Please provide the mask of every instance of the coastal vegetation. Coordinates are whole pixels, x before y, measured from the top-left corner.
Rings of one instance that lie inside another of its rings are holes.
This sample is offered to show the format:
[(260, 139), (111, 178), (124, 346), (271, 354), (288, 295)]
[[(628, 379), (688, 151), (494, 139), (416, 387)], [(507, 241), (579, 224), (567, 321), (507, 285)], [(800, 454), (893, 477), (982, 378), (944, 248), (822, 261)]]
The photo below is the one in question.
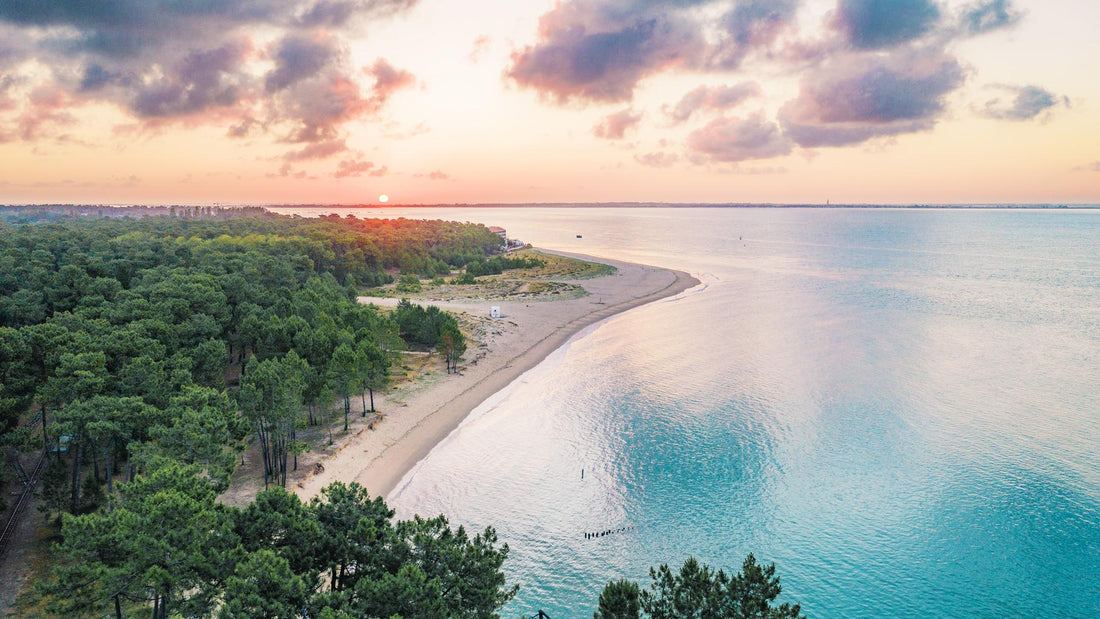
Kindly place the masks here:
[(688, 558), (677, 573), (664, 563), (658, 569), (650, 568), (651, 585), (643, 590), (637, 583), (623, 579), (607, 583), (599, 598), (595, 619), (681, 619), (685, 618), (744, 619), (798, 619), (802, 617), (800, 605), (787, 603), (775, 605), (775, 600), (781, 592), (780, 578), (775, 575), (775, 564), (765, 566), (758, 563), (751, 552), (743, 562), (742, 569), (731, 577), (720, 569), (716, 571), (692, 557)]
[(154, 619), (172, 616), (238, 618), (269, 617), (492, 617), (514, 594), (517, 588), (506, 586), (501, 568), (509, 552), (491, 528), (471, 536), (462, 527), (452, 528), (443, 516), (394, 522), (392, 510), (357, 484), (332, 483), (308, 503), (278, 486), (262, 492), (245, 510), (220, 504), (197, 468), (174, 461), (121, 486), (111, 509), (78, 516), (66, 515), (59, 550), (64, 559), (35, 589), (36, 604), (28, 612), (69, 616), (124, 616), (151, 605)]
[(424, 282), (414, 274), (403, 275), (396, 283), (367, 289), (364, 293), (373, 297), (395, 297), (413, 299), (421, 297), (445, 300), (468, 300), (492, 298), (498, 300), (523, 300), (528, 301), (573, 299), (588, 295), (587, 291), (573, 280), (601, 277), (615, 273), (616, 267), (604, 263), (588, 261), (526, 248), (484, 260), (476, 260), (466, 264), (465, 268), (446, 279), (438, 275)]
[[(258, 616), (244, 601), (264, 587), (255, 568), (292, 569), (293, 578), (279, 580), (289, 604), (304, 603), (320, 591), (320, 572), (330, 575), (321, 607), (358, 616), (376, 600), (390, 600), (385, 587), (407, 587), (416, 580), (440, 586), (438, 599), (421, 600), (458, 615), (483, 614), (454, 606), (459, 590), (432, 569), (472, 570), (461, 561), (488, 561), (486, 571), (498, 570), (506, 551), (489, 531), (471, 538), (439, 519), (392, 523), (389, 509), (368, 500), (363, 490), (330, 487), (312, 508), (319, 523), (334, 509), (349, 548), (324, 550), (326, 558), (343, 552), (348, 560), (330, 566), (291, 558), (241, 533), (245, 516), (214, 500), (228, 485), (241, 451), (254, 438), (262, 455), (264, 486), (283, 486), (307, 444), (297, 437), (303, 426), (332, 426), (330, 411), (341, 401), (346, 430), (353, 393), (376, 390), (386, 386), (396, 352), (409, 346), (439, 349), (452, 372), (466, 345), (454, 319), (436, 308), (406, 305), (397, 316), (355, 301), (361, 286), (391, 283), (395, 274), (458, 270), (471, 261), (491, 259), (500, 239), (482, 226), (458, 223), (325, 217), (307, 220), (256, 213), (229, 218), (185, 211), (182, 217), (67, 219), (50, 212), (23, 211), (0, 221), (0, 430), (6, 451), (41, 452), (48, 461), (40, 486), (42, 509), (59, 533), (55, 568), (37, 587), (41, 608), (68, 615), (151, 604), (155, 616), (236, 613), (227, 616)], [(432, 567), (415, 558), (436, 552), (454, 563)], [(369, 569), (359, 554), (378, 545), (395, 554), (386, 558), (372, 550)], [(357, 582), (369, 574), (369, 591), (356, 593)], [(374, 514), (369, 522), (356, 514), (357, 508)], [(462, 604), (471, 603), (473, 593), (461, 593)]]

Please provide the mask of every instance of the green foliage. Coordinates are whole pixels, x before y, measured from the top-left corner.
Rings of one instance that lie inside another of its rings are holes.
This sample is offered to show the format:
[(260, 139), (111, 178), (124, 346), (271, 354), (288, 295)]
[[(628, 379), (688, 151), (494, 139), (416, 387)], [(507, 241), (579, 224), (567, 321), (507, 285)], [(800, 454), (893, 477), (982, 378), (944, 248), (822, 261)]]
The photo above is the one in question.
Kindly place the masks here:
[(537, 258), (525, 257), (519, 257), (495, 256), (485, 260), (478, 259), (471, 262), (466, 265), (466, 273), (476, 277), (484, 275), (500, 274), (505, 270), (524, 268), (531, 268), (541, 266), (545, 263)]
[(233, 574), (227, 578), (225, 588), (226, 601), (217, 614), (220, 619), (273, 619), (298, 617), (307, 599), (307, 588), (301, 577), (293, 573), (287, 560), (274, 552), (264, 549), (251, 554), (243, 561), (238, 564)]
[(285, 487), (288, 467), (288, 457), (297, 447), (295, 443), (295, 433), (303, 402), (302, 395), (304, 390), (308, 364), (292, 350), (285, 357), (260, 361), (253, 357), (248, 363), (238, 396), (239, 405), (246, 419), (252, 424), (259, 442), (264, 463), (265, 485), (271, 480)]
[(37, 491), (42, 501), (39, 510), (44, 514), (45, 518), (59, 525), (61, 521), (61, 514), (67, 510), (70, 505), (69, 499), (70, 495), (68, 484), (67, 468), (64, 462), (58, 457), (50, 457), (41, 478)]
[[(293, 458), (303, 447), (297, 430), (325, 416), (337, 395), (343, 396), (346, 416), (352, 393), (378, 389), (387, 385), (393, 352), (405, 347), (402, 332), (419, 345), (436, 346), (445, 333), (453, 344), (458, 323), (437, 308), (410, 310), (407, 333), (392, 316), (355, 301), (355, 288), (392, 282), (386, 268), (432, 278), (497, 252), (500, 239), (483, 227), (457, 223), (324, 217), (308, 220), (261, 215), (222, 217), (218, 211), (180, 208), (173, 217), (65, 219), (31, 209), (15, 224), (0, 223), (0, 428), (5, 444), (25, 449), (58, 444), (59, 435), (69, 436), (69, 451), (51, 457), (40, 487), (47, 517), (58, 516), (62, 539), (53, 576), (36, 586), (48, 613), (96, 617), (146, 605), (154, 616), (292, 616), (312, 607), (318, 616), (408, 615), (491, 616), (509, 596), (499, 569), (507, 553), (489, 532), (472, 538), (439, 523), (402, 526), (380, 499), (371, 499), (362, 488), (333, 486), (308, 506), (281, 489), (261, 493), (254, 506), (242, 511), (219, 504), (213, 498), (227, 487), (246, 435), (255, 433), (265, 459), (265, 481), (285, 484)], [(34, 412), (44, 417), (40, 427), (15, 429)], [(431, 565), (429, 550), (446, 558), (446, 568)]]
[(594, 614), (594, 619), (640, 619), (639, 590), (637, 583), (622, 579), (617, 581), (612, 581), (607, 584), (601, 593), (598, 602), (598, 609)]
[(596, 619), (632, 619), (642, 617), (650, 619), (680, 619), (687, 618), (710, 619), (797, 619), (803, 616), (799, 605), (786, 603), (777, 606), (773, 604), (781, 591), (775, 565), (761, 566), (750, 553), (744, 561), (740, 572), (729, 578), (722, 570), (714, 571), (708, 566), (699, 564), (695, 557), (689, 557), (678, 572), (673, 572), (666, 563), (656, 569), (650, 568), (651, 585), (640, 592), (636, 583), (624, 580), (608, 582), (600, 596)]
[(400, 278), (396, 287), (397, 292), (410, 293), (414, 293), (422, 291), (422, 285), (419, 278), (416, 274), (403, 274)]
[(468, 271), (464, 271), (464, 272), (453, 278), (452, 281), (453, 284), (462, 285), (468, 285), (476, 283), (476, 279), (474, 275)]
[(183, 463), (200, 465), (207, 477), (219, 493), (227, 489), (236, 461), (236, 454), (248, 428), (247, 420), (238, 416), (235, 407), (226, 393), (207, 387), (191, 386), (183, 389), (180, 394), (172, 398), (163, 422), (151, 427), (150, 434), (159, 454), (173, 458)]
[(458, 362), (466, 349), (465, 338), (455, 322), (449, 322), (442, 327), (438, 347), (443, 354), (445, 359), (446, 367), (448, 373), (453, 373), (458, 371)]
[(232, 532), (229, 509), (215, 501), (213, 489), (198, 478), (193, 467), (170, 463), (130, 483), (121, 485), (118, 499), (111, 510), (79, 516), (64, 515), (60, 552), (68, 559), (55, 568), (53, 577), (36, 584), (39, 594), (46, 598), (48, 610), (63, 615), (105, 614), (108, 608), (121, 599), (153, 601), (156, 607), (168, 608), (186, 616), (211, 614), (219, 596), (218, 586), (233, 569), (238, 557), (236, 536)]
[(426, 307), (410, 303), (407, 299), (402, 299), (393, 312), (393, 317), (398, 326), (400, 335), (406, 342), (431, 348), (437, 346), (445, 329), (451, 327), (457, 329), (457, 322), (454, 317), (442, 311), (438, 307), (430, 305)]

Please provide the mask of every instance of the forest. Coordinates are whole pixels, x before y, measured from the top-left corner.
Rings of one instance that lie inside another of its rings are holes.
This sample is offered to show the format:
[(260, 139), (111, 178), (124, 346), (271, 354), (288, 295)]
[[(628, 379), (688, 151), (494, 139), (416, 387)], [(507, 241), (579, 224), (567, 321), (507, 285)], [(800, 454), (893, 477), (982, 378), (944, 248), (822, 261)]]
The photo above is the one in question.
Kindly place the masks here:
[[(306, 425), (347, 426), (352, 396), (386, 387), (396, 352), (407, 347), (441, 348), (450, 369), (466, 346), (452, 315), (404, 303), (399, 318), (355, 300), (360, 287), (389, 283), (397, 273), (432, 276), (493, 258), (501, 239), (480, 225), (433, 221), (282, 217), (251, 209), (229, 218), (224, 211), (182, 211), (155, 217), (59, 217), (55, 210), (7, 209), (0, 220), (0, 438), (7, 452), (43, 452), (46, 463), (39, 488), (43, 511), (58, 532), (55, 569), (36, 586), (41, 610), (68, 615), (128, 614), (135, 608), (151, 608), (154, 616), (285, 616), (254, 605), (275, 603), (270, 592), (255, 597), (256, 578), (278, 575), (286, 608), (313, 608), (309, 616), (360, 616), (372, 603), (396, 599), (385, 589), (432, 583), (418, 599), (453, 616), (481, 616), (510, 597), (499, 568), (507, 552), (490, 530), (471, 537), (440, 519), (392, 523), (392, 512), (360, 488), (334, 485), (307, 505), (281, 489), (305, 444), (296, 435)], [(238, 511), (214, 500), (227, 488), (241, 451), (253, 439), (259, 445), (267, 490), (250, 508)], [(481, 569), (486, 589), (475, 595), (468, 580)], [(380, 616), (412, 612), (395, 607)]]

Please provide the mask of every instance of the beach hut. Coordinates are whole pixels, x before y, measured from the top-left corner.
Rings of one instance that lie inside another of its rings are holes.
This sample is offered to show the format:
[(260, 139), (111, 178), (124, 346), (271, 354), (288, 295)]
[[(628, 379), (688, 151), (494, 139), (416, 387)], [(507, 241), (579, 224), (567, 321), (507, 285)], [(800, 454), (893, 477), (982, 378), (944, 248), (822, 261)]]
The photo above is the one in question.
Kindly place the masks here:
[(501, 318), (500, 306), (491, 306), (489, 314), (491, 318)]

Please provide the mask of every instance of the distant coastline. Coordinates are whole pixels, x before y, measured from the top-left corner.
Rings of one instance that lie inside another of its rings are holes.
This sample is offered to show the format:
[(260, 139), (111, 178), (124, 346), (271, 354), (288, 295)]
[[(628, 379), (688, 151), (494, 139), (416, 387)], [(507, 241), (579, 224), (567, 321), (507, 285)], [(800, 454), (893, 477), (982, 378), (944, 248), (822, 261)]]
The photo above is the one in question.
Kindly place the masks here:
[(392, 202), (384, 204), (274, 204), (263, 203), (123, 204), (118, 203), (78, 204), (51, 203), (47, 204), (0, 204), (0, 215), (17, 215), (21, 212), (55, 211), (64, 214), (90, 215), (95, 214), (121, 216), (133, 215), (146, 216), (164, 215), (179, 216), (191, 209), (222, 211), (231, 211), (237, 214), (244, 210), (259, 214), (276, 212), (269, 209), (360, 209), (383, 210), (450, 208), (482, 209), (487, 208), (573, 208), (577, 209), (600, 208), (642, 209), (647, 208), (779, 209), (784, 209), (925, 210), (1100, 210), (1100, 204), (1044, 203), (898, 204), (877, 204), (839, 203), (835, 204), (791, 203), (676, 203), (650, 202), (554, 203), (495, 203), (405, 204)]
[(609, 202), (605, 203), (466, 203), (444, 204), (355, 204), (335, 205), (319, 204), (315, 205), (305, 204), (265, 205), (265, 208), (322, 208), (345, 209), (357, 208), (372, 209), (429, 208), (714, 208), (777, 209), (939, 209), (978, 210), (999, 210), (1016, 209), (1023, 210), (1100, 209), (1100, 204), (1073, 204), (1053, 203), (1031, 204), (796, 204), (774, 203), (672, 203), (650, 202)]

